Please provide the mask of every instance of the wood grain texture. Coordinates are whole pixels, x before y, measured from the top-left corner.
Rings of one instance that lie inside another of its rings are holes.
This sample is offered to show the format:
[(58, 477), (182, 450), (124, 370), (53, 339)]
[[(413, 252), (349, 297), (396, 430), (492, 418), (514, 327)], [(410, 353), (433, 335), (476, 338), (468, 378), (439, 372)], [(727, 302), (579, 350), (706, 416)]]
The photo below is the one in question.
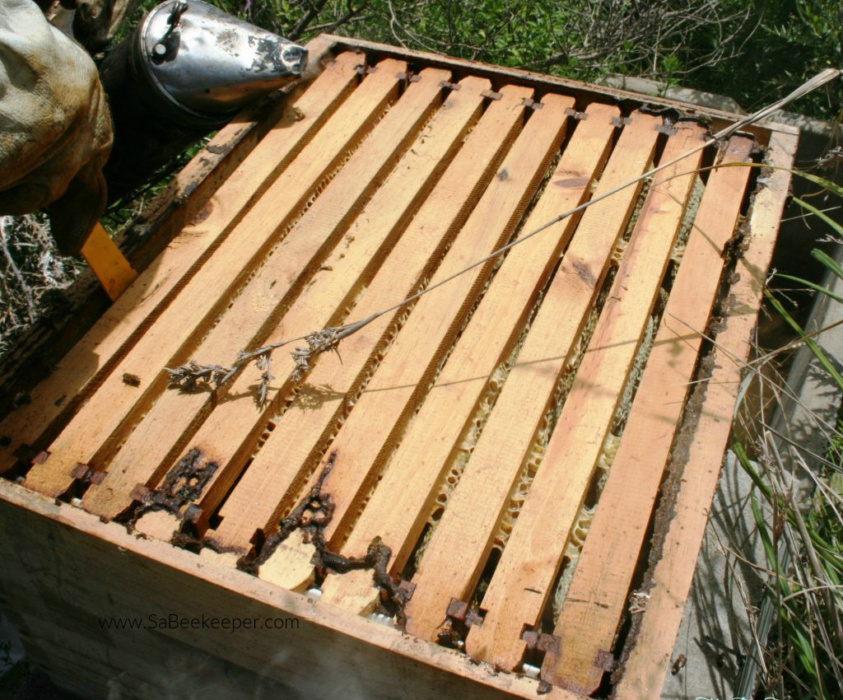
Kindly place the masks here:
[[(475, 123), (484, 100), (481, 93), (491, 87), (487, 81), (469, 77), (460, 82), (460, 89), (451, 92), (442, 106), (424, 127), (391, 173), (350, 226), (342, 241), (331, 253), (278, 325), (261, 344), (273, 344), (329, 326), (338, 326), (347, 320), (348, 310), (354, 306), (362, 286), (373, 278), (412, 218), (460, 147), (467, 130)], [(250, 368), (241, 373), (229, 390), (230, 399), (218, 405), (190, 442), (191, 449), (199, 449), (211, 460), (226, 466), (215, 473), (202, 495), (203, 508), (211, 513), (236, 479), (267, 423), (291, 392), (292, 386), (285, 381), (295, 366), (290, 354), (282, 350), (274, 355), (273, 372), (278, 378), (278, 389), (270, 389), (266, 406), (260, 411), (254, 410), (257, 370)], [(438, 73), (421, 77), (435, 93), (444, 77)], [(362, 162), (374, 162), (373, 155), (361, 153)], [(350, 170), (356, 179), (361, 178), (363, 167)], [(343, 358), (343, 364), (357, 358)]]
[[(388, 451), (390, 436), (414, 410), (414, 404), (421, 397), (441, 360), (452, 344), (492, 268), (491, 261), (456, 278), (443, 289), (422, 297), (414, 307), (407, 321), (330, 446), (339, 455), (324, 488), (331, 493), (335, 506), (327, 534), (331, 538), (355, 517), (357, 508), (378, 477), (379, 453)], [(431, 281), (431, 285), (466, 266), (501, 246), (509, 237), (541, 180), (553, 154), (559, 148), (566, 122), (565, 110), (573, 104), (568, 98), (548, 95), (544, 108), (533, 114), (465, 225), (464, 229)]]
[(715, 457), (727, 443), (742, 377), (742, 364), (749, 359), (751, 350), (750, 337), (755, 326), (778, 227), (787, 197), (797, 140), (796, 135), (772, 134), (765, 161), (780, 169), (773, 172), (765, 189), (756, 195), (748, 221), (749, 247), (737, 263), (736, 271), (740, 278), (731, 288), (733, 301), (725, 318), (726, 325), (716, 337), (714, 370), (708, 382), (701, 414), (685, 465), (671, 465), (671, 469), (682, 468), (682, 480), (659, 560), (648, 578), (652, 582), (649, 599), (616, 690), (617, 697), (646, 697), (660, 693), (671, 662), (671, 656), (693, 579), (698, 554), (708, 520), (709, 511), (718, 483), (721, 460)]
[[(484, 597), (483, 606), (487, 611), (488, 625), (470, 632), (466, 643), (471, 654), (513, 670), (520, 663), (525, 647), (520, 635), (525, 625), (534, 629), (550, 596), (567, 539), (586, 493), (600, 449), (614, 417), (615, 410), (653, 307), (693, 182), (693, 175), (676, 176), (693, 169), (699, 161), (699, 154), (676, 165), (657, 177), (650, 189), (560, 415), (547, 444), (547, 448)], [(670, 161), (702, 141), (702, 128), (687, 124), (669, 139), (661, 158)]]
[[(144, 271), (179, 232), (202, 212), (211, 197), (252, 151), (268, 130), (284, 119), (306, 88), (307, 83), (297, 82), (249, 106), (218, 131), (173, 178), (165, 189), (154, 197), (132, 225), (117, 234), (115, 241), (137, 271)], [(39, 324), (19, 338), (13, 350), (5, 355), (0, 371), (0, 417), (5, 418), (12, 407), (13, 398), (21, 392), (28, 392), (52, 372), (56, 365), (90, 330), (108, 309), (107, 296), (101, 293), (93, 273), (83, 271), (75, 282), (63, 291), (67, 306), (64, 318), (51, 318), (49, 324)], [(322, 68), (332, 62), (333, 41), (318, 36), (306, 44), (314, 80)], [(362, 61), (366, 58), (358, 50), (348, 51)]]
[(354, 68), (360, 59), (357, 54), (347, 53), (338, 57), (284, 115), (272, 133), (284, 134), (284, 140), (275, 137), (257, 146), (220, 188), (197, 220), (183, 228), (178, 239), (173, 241), (104, 314), (96, 325), (62, 358), (53, 373), (30, 391), (30, 403), (11, 414), (0, 424), (0, 434), (12, 439), (8, 446), (0, 446), (0, 473), (15, 464), (14, 452), (23, 444), (43, 448), (54, 438), (60, 424), (69, 418), (74, 408), (96, 388), (193, 275), (199, 270), (209, 255), (230, 231), (257, 190), (265, 189), (275, 172), (289, 164), (292, 155), (304, 146), (329, 113), (340, 104), (356, 79)]
[[(741, 279), (723, 276), (722, 249), (734, 225), (748, 177), (744, 168), (712, 169), (678, 277), (663, 283), (678, 227), (685, 222), (695, 166), (716, 156), (712, 147), (651, 180), (646, 198), (636, 183), (570, 219), (555, 217), (701, 142), (703, 125), (612, 101), (622, 94), (524, 72), (326, 36), (313, 49), (328, 58), (321, 76), (223, 129), (213, 149), (173, 181), (170, 204), (148, 213), (154, 233), (131, 242), (140, 259), (152, 254), (168, 231), (181, 230), (24, 408), (0, 423), (0, 469), (18, 468), (13, 453), (24, 444), (41, 451), (23, 486), (0, 481), (0, 555), (8, 565), (0, 593), (24, 627), (31, 651), (81, 693), (150, 698), (193, 692), (200, 682), (174, 688), (179, 668), (204, 663), (200, 681), (227, 697), (517, 697), (582, 698), (598, 687), (613, 653), (630, 667), (612, 678), (618, 697), (658, 697), (705, 520), (727, 431), (738, 368), (727, 360), (745, 353), (787, 187), (787, 173), (760, 179), (751, 215), (753, 242), (737, 264)], [(242, 572), (304, 496), (333, 452), (333, 470), (322, 486), (334, 508), (325, 528), (329, 551), (355, 558), (378, 536), (393, 550), (385, 572), (416, 584), (405, 612), (407, 633), (366, 619), (386, 598), (368, 569), (342, 575), (315, 565), (312, 532), (295, 528), (252, 577)], [(167, 391), (163, 368), (188, 361), (231, 365), (239, 351), (366, 318), (458, 273), (447, 285), (384, 314), (341, 342), (338, 353), (316, 354), (300, 381), (291, 381), (289, 347), (276, 350), (266, 405), (256, 403), (260, 369), (249, 365), (224, 386), (189, 394)], [(297, 633), (226, 635), (187, 629), (123, 631), (101, 627), (103, 615), (146, 617), (162, 612), (295, 617)], [(157, 489), (192, 450), (218, 468), (199, 493), (184, 488), (164, 510), (146, 511), (131, 535), (113, 519), (137, 504), (139, 486)], [(522, 630), (546, 629), (563, 557), (589, 531), (555, 635), (562, 647), (546, 651), (540, 682), (520, 677), (542, 655), (526, 651)], [(698, 373), (700, 335), (714, 298), (731, 307), (707, 397)], [(649, 562), (650, 604), (621, 646), (614, 641), (632, 581)], [(665, 466), (676, 470), (676, 510), (662, 500), (658, 541), (649, 550), (642, 541)], [(796, 142), (786, 127), (754, 128), (775, 164), (789, 164)], [(596, 465), (609, 430), (625, 430), (611, 477), (597, 481)], [(461, 274), (485, 254), (553, 219), (551, 230)], [(477, 606), (483, 624), (445, 619), (451, 597)], [(641, 341), (657, 341), (642, 378), (631, 379)], [(178, 545), (203, 549), (197, 557), (166, 542), (176, 529), (199, 538)], [(746, 159), (750, 141), (740, 135), (725, 159)], [(668, 460), (677, 429), (690, 449)], [(628, 417), (616, 409), (634, 386), (638, 389)], [(433, 643), (442, 622), (455, 652)], [(660, 328), (649, 319), (666, 304)], [(321, 600), (300, 595), (321, 585)], [(686, 385), (700, 384), (690, 405)]]
[[(546, 677), (578, 692), (586, 692), (590, 679), (602, 677), (602, 669), (591, 669), (599, 650), (610, 651), (626, 602), (630, 584), (697, 361), (698, 353), (718, 290), (726, 247), (734, 233), (751, 169), (734, 167), (715, 170), (710, 176), (690, 237), (615, 457), (556, 628), (561, 641), (559, 657), (546, 657), (544, 671)], [(732, 138), (723, 157), (724, 163), (748, 162), (753, 143), (749, 138)], [(714, 453), (719, 456), (724, 446), (717, 446)]]
[[(520, 334), (525, 321), (571, 237), (579, 218), (567, 219), (534, 240), (511, 251), (496, 274), (495, 279), (465, 330), (417, 415), (410, 424), (371, 499), (342, 547), (349, 554), (364, 551), (374, 536), (381, 536), (392, 549), (391, 571), (400, 573), (430, 514), (438, 488), (481, 397), (495, 368), (504, 360)], [(524, 226), (524, 232), (530, 232), (560, 212), (572, 209), (587, 197), (610, 152), (617, 108), (595, 104), (588, 108), (588, 118), (578, 124), (542, 196)], [(370, 577), (346, 576), (329, 578), (323, 586), (323, 599), (349, 609), (364, 610), (372, 605), (377, 592), (372, 589)], [(619, 165), (628, 155), (647, 160), (646, 145), (629, 149), (627, 138), (605, 176), (607, 183), (623, 176), (626, 166)], [(599, 229), (598, 218), (589, 216), (593, 224), (579, 223), (585, 237)], [(569, 318), (577, 317), (576, 303), (570, 299)], [(656, 141), (652, 135), (650, 150)]]
[[(30, 470), (27, 476), (27, 487), (52, 495), (63, 493), (73, 481), (69, 473), (79, 463), (95, 465), (97, 453), (105, 446), (106, 450), (118, 447), (109, 438), (126, 420), (145, 411), (151, 401), (163, 391), (168, 381), (162, 369), (169, 363), (179, 364), (188, 359), (190, 344), (228, 303), (228, 296), (238, 288), (274, 242), (276, 234), (294, 217), (318, 184), (342, 159), (346, 153), (371, 127), (372, 120), (397, 93), (398, 74), (405, 66), (399, 62), (391, 61), (365, 80), (268, 190), (265, 196), (251, 209), (198, 272), (178, 293), (177, 300), (166, 308), (103, 382), (98, 390), (49, 447), (50, 459)], [(123, 384), (122, 377), (126, 373), (139, 377), (140, 387)]]
[[(496, 532), (525, 463), (529, 447), (540, 426), (560, 374), (573, 355), (575, 341), (607, 271), (612, 250), (625, 229), (636, 200), (637, 188), (629, 188), (589, 209), (583, 217), (584, 232), (577, 232), (534, 320), (515, 365), (455, 489), (449, 498), (448, 506), (427, 547), (414, 580), (418, 587), (408, 607), (412, 628), (425, 638), (434, 634), (450, 598), (469, 599), (489, 555)], [(622, 383), (653, 299), (668, 255), (681, 215), (681, 202), (674, 212), (667, 212), (667, 225), (654, 226), (640, 272), (635, 266), (638, 249), (631, 242), (617, 275), (575, 382), (589, 387), (597, 396), (611, 396), (616, 384)], [(658, 120), (636, 113), (622, 135), (642, 150), (621, 159), (617, 179), (604, 175), (598, 188), (610, 189), (635, 177), (628, 169), (647, 170), (652, 156)], [(510, 432), (519, 427), (519, 415), (527, 418), (520, 435), (510, 435), (519, 451), (498, 462), (496, 453), (506, 449), (494, 443), (502, 430), (509, 445)], [(599, 401), (587, 401), (579, 416), (586, 425), (600, 425)], [(494, 630), (507, 615), (506, 608), (498, 608), (487, 630)], [(468, 557), (467, 575), (456, 571), (453, 563)], [(638, 274), (651, 286), (638, 285), (636, 296), (629, 293)], [(557, 500), (556, 492), (531, 492), (531, 496)], [(652, 207), (645, 203), (639, 222), (646, 221)], [(470, 495), (484, 492), (477, 505), (469, 506)], [(535, 390), (537, 407), (530, 409), (526, 406)], [(532, 588), (531, 583), (516, 582), (517, 588)], [(458, 556), (449, 562), (447, 551), (454, 551)], [(630, 311), (619, 300), (630, 298)], [(482, 657), (482, 646), (469, 652)], [(605, 356), (598, 348), (612, 348)], [(530, 557), (533, 548), (519, 553)], [(527, 590), (527, 598), (536, 596)]]
[[(0, 554), (5, 566), (0, 588), (7, 612), (22, 631), (31, 658), (54, 671), (57, 682), (98, 698), (119, 691), (120, 697), (156, 700), (174, 691), (182, 698), (214, 681), (234, 700), (253, 698), (262, 677), (270, 681), (267, 690), (285, 698), (342, 696), (381, 700), (436, 700), (445, 696), (484, 700), (537, 697), (538, 682), (524, 678), (500, 676), (490, 668), (468, 665), (460, 653), (415, 641), (400, 632), (310, 601), (301, 596), (160, 541), (139, 539), (115, 523), (102, 523), (98, 517), (0, 479)], [(187, 618), (222, 617), (258, 620), (262, 628), (240, 633), (221, 628), (149, 628), (149, 615), (172, 614)], [(103, 618), (139, 618), (143, 629), (103, 631)], [(265, 629), (263, 620), (296, 619), (298, 627), (281, 630)], [(556, 689), (546, 697), (552, 700), (577, 700), (575, 695)]]
[[(264, 445), (227, 499), (221, 511), (222, 523), (211, 535), (221, 546), (247, 548), (256, 529), (274, 530), (280, 517), (280, 505), (296, 497), (307, 475), (299, 474), (298, 467), (305, 461), (344, 404), (346, 395), (361, 381), (359, 377), (376, 348), (383, 346), (390, 328), (402, 310), (381, 317), (342, 342), (342, 363), (330, 356), (320, 357), (294, 402), (276, 422), (276, 426)], [(459, 231), (521, 127), (522, 118), (521, 101), (533, 93), (522, 88), (503, 87), (501, 100), (492, 102), (467, 139), (464, 146), (420, 209), (374, 278), (356, 302), (352, 318), (363, 318), (408, 296), (420, 285), (420, 279), (432, 274), (446, 246)], [(215, 505), (210, 495), (202, 501), (202, 508), (209, 512)]]
[[(324, 268), (325, 257), (340, 240), (366, 200), (392, 168), (432, 111), (441, 103), (441, 84), (450, 74), (436, 69), (426, 69), (392, 108), (285, 237), (279, 247), (244, 286), (192, 354), (202, 362), (218, 362), (218, 358), (235, 358), (240, 350), (260, 346), (285, 310), (289, 332), (300, 335), (319, 328), (326, 323), (356, 280), (354, 262), (365, 268), (367, 258), (353, 255), (340, 262), (331, 277), (337, 287), (321, 301), (314, 292), (300, 305), (292, 301), (302, 293), (309, 274)], [(101, 483), (92, 485), (83, 501), (86, 508), (111, 519), (131, 503), (130, 493), (136, 484), (157, 485), (215, 403), (224, 400), (229, 384), (214, 391), (213, 402), (206, 391), (186, 395), (175, 391), (164, 393), (134, 429), (108, 468), (108, 475)], [(362, 240), (372, 241), (371, 257), (390, 230), (376, 229)], [(253, 425), (261, 416), (250, 401), (247, 392), (247, 410), (242, 419)], [(215, 463), (220, 457), (213, 450), (202, 458)], [(280, 362), (279, 373), (293, 368)], [(353, 278), (340, 274), (349, 266)], [(321, 291), (324, 285), (308, 289)]]

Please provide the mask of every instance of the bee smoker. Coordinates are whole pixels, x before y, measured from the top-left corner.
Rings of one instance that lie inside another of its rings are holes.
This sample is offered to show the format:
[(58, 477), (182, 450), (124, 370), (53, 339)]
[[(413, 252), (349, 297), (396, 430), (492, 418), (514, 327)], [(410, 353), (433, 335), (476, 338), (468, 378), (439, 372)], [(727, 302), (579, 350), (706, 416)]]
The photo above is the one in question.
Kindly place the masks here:
[(104, 170), (109, 189), (109, 201), (115, 201), (149, 179), (169, 161), (203, 136), (225, 124), (246, 104), (300, 77), (307, 61), (307, 51), (294, 43), (238, 19), (200, 0), (168, 0), (149, 12), (137, 28), (104, 59), (100, 66), (100, 76), (110, 102), (115, 136), (112, 154)]

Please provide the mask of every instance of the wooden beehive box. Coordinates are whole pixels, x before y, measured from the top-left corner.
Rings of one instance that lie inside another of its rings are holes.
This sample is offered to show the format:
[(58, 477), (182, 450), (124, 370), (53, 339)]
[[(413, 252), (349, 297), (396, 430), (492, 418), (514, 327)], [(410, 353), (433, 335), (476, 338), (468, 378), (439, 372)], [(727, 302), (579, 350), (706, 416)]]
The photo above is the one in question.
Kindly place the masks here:
[[(161, 697), (167, 663), (197, 650), (311, 695), (330, 688), (359, 691), (362, 697), (579, 697), (614, 689), (618, 697), (657, 697), (664, 679), (726, 444), (738, 387), (789, 182), (787, 171), (722, 166), (750, 162), (789, 167), (797, 139), (792, 130), (769, 124), (732, 137), (549, 227), (493, 259), (488, 255), (567, 211), (701, 145), (728, 116), (540, 76), (324, 36), (325, 70), (270, 123), (235, 124), (220, 133), (192, 167), (228, 159), (227, 177), (213, 195), (198, 186), (171, 202), (162, 226), (180, 229), (162, 253), (0, 426), (2, 552), (8, 569), (2, 594), (34, 654), (68, 687), (99, 693), (122, 682), (123, 697)], [(199, 380), (192, 391), (169, 387), (166, 369), (189, 363), (231, 367), (240, 352), (358, 321), (391, 308), (292, 375), (292, 345), (273, 352), (271, 366), (248, 364), (221, 387)], [(102, 619), (171, 615), (295, 620), (284, 633), (184, 628), (106, 629)]]

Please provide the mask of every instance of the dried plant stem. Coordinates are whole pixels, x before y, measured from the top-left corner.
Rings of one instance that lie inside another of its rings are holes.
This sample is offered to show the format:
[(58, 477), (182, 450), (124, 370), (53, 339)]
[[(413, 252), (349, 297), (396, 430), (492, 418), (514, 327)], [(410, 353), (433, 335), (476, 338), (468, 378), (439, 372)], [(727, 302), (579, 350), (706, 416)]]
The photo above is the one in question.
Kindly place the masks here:
[[(640, 182), (647, 180), (688, 157), (711, 146), (719, 144), (735, 133), (755, 122), (763, 119), (782, 107), (824, 85), (840, 75), (840, 70), (828, 68), (783, 98), (721, 130), (714, 134), (707, 140), (678, 157), (652, 168), (641, 175), (550, 219), (543, 224), (447, 277), (388, 307), (380, 310), (363, 319), (350, 324), (327, 328), (296, 338), (285, 340), (250, 351), (241, 352), (230, 369), (222, 373), (213, 371), (220, 368), (215, 365), (199, 365), (195, 362), (174, 369), (165, 368), (170, 374), (171, 384), (190, 390), (196, 389), (196, 381), (208, 381), (208, 376), (213, 377), (217, 387), (226, 382), (253, 359), (268, 358), (272, 351), (294, 342), (306, 340), (308, 348), (296, 347), (291, 354), (296, 364), (289, 379), (295, 383), (300, 382), (311, 367), (310, 361), (317, 355), (328, 350), (337, 351), (341, 340), (358, 331), (376, 319), (413, 302), (464, 274), (505, 254), (512, 248), (543, 232), (560, 222)], [(264, 374), (259, 388), (261, 405), (265, 404), (271, 375), (263, 366)]]

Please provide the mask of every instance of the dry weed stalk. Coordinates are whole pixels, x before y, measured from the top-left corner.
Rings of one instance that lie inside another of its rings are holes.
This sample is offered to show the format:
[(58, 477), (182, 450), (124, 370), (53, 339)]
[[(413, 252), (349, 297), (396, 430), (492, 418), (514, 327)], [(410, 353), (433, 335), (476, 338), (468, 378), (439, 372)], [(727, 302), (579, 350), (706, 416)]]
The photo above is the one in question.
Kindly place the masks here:
[(259, 388), (259, 404), (264, 407), (268, 396), (269, 384), (272, 379), (270, 354), (274, 350), (296, 341), (305, 340), (308, 348), (296, 347), (291, 354), (295, 364), (289, 378), (292, 383), (299, 383), (312, 367), (311, 360), (317, 355), (330, 350), (337, 351), (341, 340), (358, 331), (377, 318), (407, 305), (477, 267), (498, 259), (511, 249), (589, 207), (641, 182), (650, 182), (655, 176), (692, 155), (712, 146), (719, 147), (730, 137), (748, 126), (767, 117), (777, 110), (837, 78), (842, 71), (830, 68), (823, 71), (784, 97), (711, 135), (707, 140), (675, 158), (652, 168), (641, 175), (552, 218), (541, 225), (449, 276), (386, 308), (382, 309), (359, 321), (345, 325), (325, 328), (300, 337), (282, 341), (250, 351), (242, 351), (230, 368), (213, 365), (201, 365), (192, 360), (188, 364), (165, 369), (170, 375), (170, 384), (191, 391), (196, 390), (199, 382), (213, 382), (218, 388), (229, 380), (252, 359), (257, 360), (262, 373)]

